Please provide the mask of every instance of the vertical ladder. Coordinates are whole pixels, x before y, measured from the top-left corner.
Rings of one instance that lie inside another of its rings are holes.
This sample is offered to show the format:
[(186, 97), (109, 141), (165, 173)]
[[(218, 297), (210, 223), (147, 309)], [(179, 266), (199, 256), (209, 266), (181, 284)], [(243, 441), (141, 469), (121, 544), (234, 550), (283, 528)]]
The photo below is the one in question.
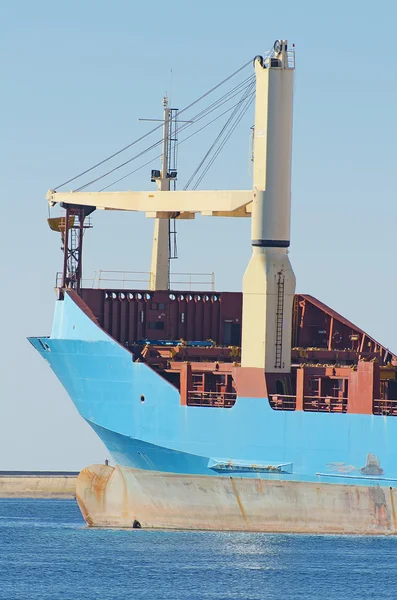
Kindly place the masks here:
[[(178, 109), (169, 108), (168, 135), (168, 157), (167, 174), (170, 178), (170, 189), (176, 190), (177, 165), (178, 157), (178, 140), (177, 136), (178, 128)], [(177, 238), (176, 219), (169, 219), (169, 272), (170, 270), (170, 261), (178, 258), (177, 245)]]
[(81, 214), (75, 214), (73, 226), (70, 229), (70, 237), (68, 251), (69, 254), (68, 259), (68, 275), (69, 287), (76, 290), (79, 284), (78, 283), (80, 260), (80, 236), (82, 235), (81, 228)]
[(75, 221), (73, 226), (70, 232), (70, 242), (69, 253), (70, 251), (69, 260), (69, 278), (72, 283), (72, 287), (74, 288), (76, 284), (76, 275), (78, 258), (77, 254), (78, 250), (78, 231), (79, 225), (78, 218), (79, 217), (75, 216)]
[[(80, 207), (72, 211), (69, 207), (66, 212), (64, 242), (64, 265), (63, 286), (76, 290), (79, 294), (80, 290), (82, 273), (82, 254), (83, 234), (85, 229), (93, 227), (89, 218), (85, 223), (86, 216), (85, 207)], [(72, 223), (68, 220), (72, 218)]]
[(283, 327), (284, 298), (284, 276), (282, 272), (278, 272), (277, 289), (277, 297), (276, 320), (276, 330), (275, 353), (275, 368), (282, 368), (282, 349)]
[(294, 348), (298, 347), (299, 343), (298, 332), (299, 305), (298, 298), (295, 294), (293, 304), (293, 309), (292, 332), (292, 347)]
[(177, 238), (176, 219), (170, 219), (169, 222), (169, 260), (177, 259), (178, 257), (177, 246)]

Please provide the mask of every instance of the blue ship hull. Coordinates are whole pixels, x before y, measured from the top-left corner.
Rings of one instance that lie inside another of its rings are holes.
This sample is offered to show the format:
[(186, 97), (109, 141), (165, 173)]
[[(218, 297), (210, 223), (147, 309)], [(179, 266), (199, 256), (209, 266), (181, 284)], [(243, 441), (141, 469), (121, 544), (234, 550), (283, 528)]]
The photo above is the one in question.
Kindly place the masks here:
[[(371, 489), (393, 489), (397, 482), (397, 420), (381, 416), (340, 413), (310, 413), (302, 411), (274, 411), (267, 399), (239, 397), (232, 408), (181, 406), (178, 390), (144, 363), (134, 362), (132, 354), (93, 322), (66, 293), (64, 300), (57, 302), (51, 337), (29, 339), (33, 345), (48, 363), (65, 388), (79, 412), (106, 445), (127, 481), (129, 469), (135, 480), (140, 477), (180, 476), (184, 480), (197, 477), (205, 486), (232, 485), (233, 481), (246, 482), (247, 489), (259, 481), (271, 489), (290, 484), (309, 485), (308, 489), (325, 489), (327, 501), (332, 503), (332, 489), (338, 494), (364, 494), (367, 499), (368, 526), (354, 528), (353, 531), (371, 530), (374, 522), (380, 522), (382, 531), (393, 526), (393, 498), (376, 502), (371, 500)], [(126, 524), (115, 518), (102, 520), (106, 524)], [(154, 523), (167, 527), (167, 515)], [(296, 498), (288, 510), (299, 510)], [(328, 523), (325, 531), (341, 531)], [(383, 501), (384, 516), (379, 520), (379, 511)], [(234, 527), (232, 521), (227, 528), (247, 528), (245, 524)], [(279, 526), (270, 526), (267, 530), (284, 530)], [(297, 530), (313, 530), (303, 526)], [(200, 526), (200, 521), (194, 521), (194, 526)]]

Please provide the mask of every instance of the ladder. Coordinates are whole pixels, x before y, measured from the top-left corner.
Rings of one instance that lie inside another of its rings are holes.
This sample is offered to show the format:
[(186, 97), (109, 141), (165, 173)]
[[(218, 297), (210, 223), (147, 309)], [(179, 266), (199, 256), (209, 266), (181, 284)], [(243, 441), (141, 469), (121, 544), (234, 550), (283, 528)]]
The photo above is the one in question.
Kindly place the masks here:
[(298, 298), (295, 294), (293, 302), (293, 310), (292, 331), (292, 347), (294, 348), (298, 347), (299, 344), (298, 339), (298, 327), (299, 309), (299, 305)]
[(277, 285), (277, 296), (276, 319), (276, 329), (275, 352), (275, 368), (282, 368), (282, 349), (283, 327), (284, 298), (284, 276), (281, 270), (278, 274)]
[[(167, 155), (168, 159), (167, 170), (167, 174), (170, 178), (170, 189), (176, 190), (177, 167), (178, 155), (178, 141), (177, 134), (179, 125), (178, 120), (178, 109), (169, 108), (168, 135), (168, 151)], [(178, 258), (177, 245), (177, 238), (176, 219), (174, 218), (169, 220), (169, 272), (170, 270), (170, 261)]]

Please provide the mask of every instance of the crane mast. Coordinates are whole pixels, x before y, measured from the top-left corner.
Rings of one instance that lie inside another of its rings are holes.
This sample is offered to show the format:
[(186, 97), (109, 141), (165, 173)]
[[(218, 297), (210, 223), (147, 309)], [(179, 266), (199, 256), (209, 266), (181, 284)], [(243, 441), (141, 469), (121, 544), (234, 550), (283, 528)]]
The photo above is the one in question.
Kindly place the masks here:
[[(170, 261), (177, 257), (176, 248), (176, 234), (175, 219), (155, 218), (152, 246), (152, 251), (149, 286), (150, 290), (167, 290), (170, 286)], [(177, 109), (168, 108), (168, 97), (163, 97), (164, 115), (162, 165), (161, 171), (152, 171), (152, 181), (156, 181), (159, 192), (167, 192), (171, 191), (171, 184), (175, 191), (175, 187), (177, 173), (176, 168), (176, 127)]]
[(97, 208), (140, 211), (155, 219), (152, 252), (150, 290), (169, 290), (170, 232), (170, 219), (193, 219), (197, 212), (206, 216), (251, 217), (252, 222), (251, 235), (252, 254), (243, 281), (242, 366), (262, 369), (268, 373), (289, 373), (291, 368), (292, 305), (295, 289), (295, 278), (288, 254), (290, 239), (292, 128), (293, 82), (295, 66), (294, 51), (288, 50), (287, 40), (277, 40), (267, 58), (257, 56), (254, 60), (256, 88), (253, 159), (253, 190), (175, 191), (176, 169), (170, 162), (173, 134), (172, 124), (176, 116), (168, 105), (168, 99), (164, 98), (164, 116), (162, 166), (161, 171), (152, 171), (152, 181), (157, 182), (157, 192), (74, 192), (68, 193), (48, 191), (47, 198), (51, 206), (59, 202), (69, 210), (83, 208), (86, 212)]

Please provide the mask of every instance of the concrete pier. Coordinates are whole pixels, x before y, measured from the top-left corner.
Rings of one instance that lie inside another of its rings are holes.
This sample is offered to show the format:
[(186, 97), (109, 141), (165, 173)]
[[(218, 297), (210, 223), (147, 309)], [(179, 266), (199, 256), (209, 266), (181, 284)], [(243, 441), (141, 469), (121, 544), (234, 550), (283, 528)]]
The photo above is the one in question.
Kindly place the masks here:
[(46, 471), (0, 471), (0, 498), (47, 498), (70, 499), (75, 498), (76, 492), (76, 483), (78, 472)]

